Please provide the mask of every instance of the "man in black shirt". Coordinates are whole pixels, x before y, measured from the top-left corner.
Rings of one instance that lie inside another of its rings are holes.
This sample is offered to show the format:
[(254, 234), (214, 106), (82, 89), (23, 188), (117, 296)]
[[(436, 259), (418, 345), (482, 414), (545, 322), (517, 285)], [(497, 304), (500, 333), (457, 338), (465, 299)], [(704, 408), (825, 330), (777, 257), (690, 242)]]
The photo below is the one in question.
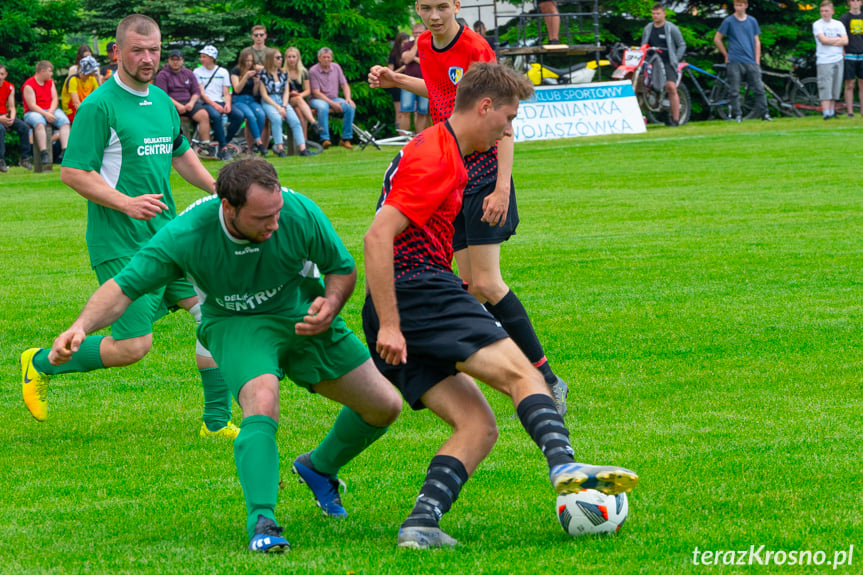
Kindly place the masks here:
[(670, 22), (666, 21), (665, 6), (661, 3), (656, 3), (652, 8), (652, 23), (645, 26), (642, 37), (641, 44), (647, 44), (651, 47), (662, 50), (660, 54), (665, 70), (665, 89), (669, 97), (671, 108), (671, 126), (677, 126), (680, 118), (680, 101), (677, 89), (677, 66), (683, 57), (686, 49), (686, 44), (678, 27)]

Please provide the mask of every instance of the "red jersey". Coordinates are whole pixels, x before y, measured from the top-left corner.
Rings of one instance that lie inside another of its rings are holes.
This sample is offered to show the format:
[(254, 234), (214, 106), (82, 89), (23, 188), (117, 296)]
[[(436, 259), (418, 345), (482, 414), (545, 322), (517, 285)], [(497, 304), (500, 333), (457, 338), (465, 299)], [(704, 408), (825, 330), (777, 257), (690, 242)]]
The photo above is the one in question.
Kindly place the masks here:
[[(44, 110), (48, 110), (51, 106), (52, 100), (52, 96), (53, 80), (49, 79), (43, 85), (39, 85), (34, 76), (29, 78), (22, 86), (22, 93), (24, 86), (29, 86), (34, 90), (35, 102), (38, 106)], [(24, 109), (25, 113), (30, 111), (22, 95), (22, 100), (24, 100)]]
[(0, 85), (0, 115), (4, 115), (8, 114), (7, 103), (8, 103), (9, 95), (15, 90), (15, 86), (8, 81), (3, 81)]
[(455, 101), (457, 84), (473, 62), (496, 62), (495, 54), (484, 37), (462, 26), (452, 42), (442, 50), (433, 47), (431, 31), (426, 31), (418, 37), (418, 54), (423, 78), (428, 89), (430, 113), (434, 123), (440, 123), (448, 119), (452, 113)]
[[(418, 54), (424, 80), (429, 93), (429, 105), (430, 113), (435, 124), (445, 121), (451, 116), (454, 107), (457, 85), (472, 63), (477, 62), (496, 62), (495, 53), (484, 37), (461, 25), (459, 31), (451, 43), (443, 49), (436, 49), (432, 42), (432, 35), (430, 31), (426, 31), (418, 37)], [(497, 177), (497, 146), (483, 152), (476, 152), (463, 159), (470, 179), (463, 194), (472, 194), (495, 184)]]
[(409, 142), (394, 159), (385, 173), (382, 193), (378, 202), (378, 210), (384, 205), (392, 206), (408, 218), (411, 224), (394, 239), (394, 275), (397, 282), (439, 273), (443, 271), (452, 272), (451, 262), (453, 257), (452, 239), (454, 231), (453, 223), (462, 206), (462, 195), (468, 177), (457, 141), (448, 124), (443, 122), (423, 131)]

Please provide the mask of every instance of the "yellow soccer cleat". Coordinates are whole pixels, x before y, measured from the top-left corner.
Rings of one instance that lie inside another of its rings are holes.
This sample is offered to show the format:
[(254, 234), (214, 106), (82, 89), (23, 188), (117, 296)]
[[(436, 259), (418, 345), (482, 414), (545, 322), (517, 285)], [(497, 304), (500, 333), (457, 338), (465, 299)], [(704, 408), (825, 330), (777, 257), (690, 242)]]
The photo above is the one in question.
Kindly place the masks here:
[(238, 436), (240, 429), (231, 422), (229, 421), (226, 426), (216, 431), (211, 431), (207, 428), (206, 423), (202, 423), (202, 425), (199, 434), (201, 438), (215, 437), (231, 439), (232, 440)]
[(41, 422), (46, 420), (48, 416), (47, 395), (50, 376), (37, 371), (32, 362), (33, 357), (41, 348), (31, 348), (22, 353), (20, 357), (20, 361), (22, 376), (22, 393), (25, 404), (33, 417), (37, 420)]

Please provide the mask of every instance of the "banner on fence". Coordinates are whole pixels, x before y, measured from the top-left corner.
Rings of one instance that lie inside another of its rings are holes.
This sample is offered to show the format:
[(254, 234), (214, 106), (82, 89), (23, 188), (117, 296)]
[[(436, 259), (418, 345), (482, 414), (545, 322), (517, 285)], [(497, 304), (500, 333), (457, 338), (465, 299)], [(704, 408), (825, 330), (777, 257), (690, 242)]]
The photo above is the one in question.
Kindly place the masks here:
[(513, 125), (516, 142), (614, 134), (641, 133), (646, 131), (645, 123), (630, 81), (620, 81), (572, 85), (536, 87), (534, 100), (520, 102), (518, 113)]

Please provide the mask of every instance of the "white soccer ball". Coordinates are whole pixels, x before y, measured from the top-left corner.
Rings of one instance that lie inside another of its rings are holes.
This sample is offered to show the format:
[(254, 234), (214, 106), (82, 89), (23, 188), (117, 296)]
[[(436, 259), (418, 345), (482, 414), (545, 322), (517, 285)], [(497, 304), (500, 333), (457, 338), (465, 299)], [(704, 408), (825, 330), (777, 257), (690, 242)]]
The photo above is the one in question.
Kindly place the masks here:
[(577, 492), (558, 496), (556, 509), (558, 519), (565, 532), (572, 536), (614, 534), (618, 532), (626, 520), (628, 513), (628, 500), (625, 493), (614, 495), (607, 495), (593, 489), (587, 489)]

